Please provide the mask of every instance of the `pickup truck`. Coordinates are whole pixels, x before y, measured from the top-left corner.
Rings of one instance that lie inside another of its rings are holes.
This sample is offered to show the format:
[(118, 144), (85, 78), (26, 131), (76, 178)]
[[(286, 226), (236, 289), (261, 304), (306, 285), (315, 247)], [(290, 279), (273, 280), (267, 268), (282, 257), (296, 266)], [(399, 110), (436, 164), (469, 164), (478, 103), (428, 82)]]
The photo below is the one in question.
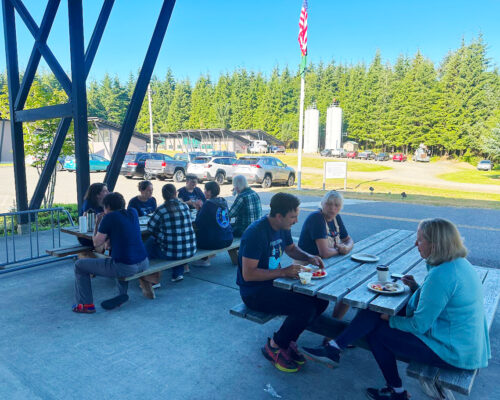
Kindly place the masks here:
[(161, 160), (147, 159), (145, 166), (145, 179), (149, 180), (154, 178), (158, 178), (160, 180), (164, 180), (167, 178), (172, 178), (176, 182), (181, 182), (185, 180), (188, 165), (188, 161), (184, 160), (178, 155), (175, 155), (173, 160)]

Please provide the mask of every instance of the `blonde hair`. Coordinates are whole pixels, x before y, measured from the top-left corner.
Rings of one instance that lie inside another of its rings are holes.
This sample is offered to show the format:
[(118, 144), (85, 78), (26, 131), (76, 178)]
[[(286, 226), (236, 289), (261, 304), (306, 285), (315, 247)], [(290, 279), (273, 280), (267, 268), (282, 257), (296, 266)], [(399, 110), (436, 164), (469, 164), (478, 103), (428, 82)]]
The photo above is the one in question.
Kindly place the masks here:
[(427, 259), (428, 264), (435, 266), (461, 257), (466, 257), (467, 251), (457, 228), (451, 221), (440, 218), (436, 218), (432, 219), (427, 219), (420, 221), (418, 229), (421, 231), (423, 238), (429, 242), (431, 246), (431, 251)]
[(338, 192), (334, 190), (331, 190), (324, 195), (321, 201), (321, 205), (322, 207), (327, 203), (334, 202), (334, 203), (342, 208), (343, 204), (343, 196)]

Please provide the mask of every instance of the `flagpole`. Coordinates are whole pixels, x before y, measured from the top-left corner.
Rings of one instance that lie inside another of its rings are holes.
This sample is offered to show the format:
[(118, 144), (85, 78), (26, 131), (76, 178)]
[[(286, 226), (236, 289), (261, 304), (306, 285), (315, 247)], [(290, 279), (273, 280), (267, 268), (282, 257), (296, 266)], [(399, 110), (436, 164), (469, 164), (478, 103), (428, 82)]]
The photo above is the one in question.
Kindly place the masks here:
[(304, 113), (305, 81), (304, 77), (305, 73), (305, 68), (301, 74), (301, 79), (300, 102), (299, 126), (299, 132), (298, 155), (298, 160), (297, 183), (297, 190), (301, 190), (302, 157), (303, 141), (303, 127)]

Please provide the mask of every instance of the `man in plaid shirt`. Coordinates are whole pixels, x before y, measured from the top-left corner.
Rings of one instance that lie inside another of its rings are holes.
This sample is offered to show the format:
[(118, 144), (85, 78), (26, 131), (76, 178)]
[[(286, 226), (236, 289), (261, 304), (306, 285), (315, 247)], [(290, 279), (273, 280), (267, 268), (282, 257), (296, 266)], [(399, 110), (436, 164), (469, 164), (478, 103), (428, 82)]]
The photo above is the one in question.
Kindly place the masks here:
[(229, 214), (230, 219), (235, 218), (235, 222), (232, 224), (233, 232), (233, 236), (240, 237), (249, 225), (253, 222), (259, 219), (262, 215), (262, 209), (259, 195), (249, 187), (246, 178), (242, 175), (233, 176), (233, 187), (234, 185), (233, 193), (238, 195), (230, 209)]
[[(188, 258), (194, 255), (196, 251), (196, 238), (192, 224), (189, 207), (184, 203), (176, 198), (177, 194), (174, 184), (165, 184), (162, 189), (162, 193), (165, 203), (158, 207), (148, 222), (148, 231), (151, 232), (151, 236), (146, 243), (146, 249), (150, 259), (158, 258), (168, 260), (176, 260)], [(145, 281), (140, 281), (143, 292), (146, 297), (154, 298), (154, 293), (151, 285), (159, 282), (159, 275), (153, 274), (146, 277)], [(172, 281), (176, 282), (183, 279), (184, 264), (176, 267), (172, 268)]]

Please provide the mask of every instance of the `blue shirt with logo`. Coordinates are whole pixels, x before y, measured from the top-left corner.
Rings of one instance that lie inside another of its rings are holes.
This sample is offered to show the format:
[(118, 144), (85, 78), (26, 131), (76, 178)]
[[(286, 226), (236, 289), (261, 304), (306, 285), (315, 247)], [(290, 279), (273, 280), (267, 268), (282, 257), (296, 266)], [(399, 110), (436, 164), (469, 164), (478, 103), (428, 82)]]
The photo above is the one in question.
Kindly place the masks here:
[(329, 236), (335, 238), (338, 234), (341, 240), (345, 239), (349, 235), (343, 223), (342, 218), (337, 214), (336, 219), (339, 229), (338, 233), (334, 221), (334, 220), (328, 222), (329, 233), (327, 230), (326, 225), (326, 221), (321, 211), (317, 211), (310, 214), (307, 218), (302, 227), (302, 228), (298, 244), (299, 248), (313, 255), (319, 255), (319, 251), (316, 244), (316, 239), (325, 239)]
[(281, 268), (281, 257), (286, 247), (294, 243), (293, 241), (290, 230), (280, 230), (276, 231), (271, 227), (267, 215), (252, 223), (246, 230), (242, 236), (238, 256), (238, 260), (237, 283), (240, 288), (240, 293), (242, 297), (249, 296), (259, 291), (262, 287), (273, 286), (273, 280), (261, 281), (245, 281), (242, 272), (242, 257), (258, 260), (258, 268), (263, 269), (276, 269)]
[(233, 232), (230, 223), (228, 206), (226, 200), (220, 197), (216, 197), (205, 202), (197, 214), (194, 224), (196, 228), (197, 246), (201, 249), (218, 249), (227, 246), (227, 242), (232, 242), (233, 238)]
[(157, 206), (156, 198), (152, 197), (144, 202), (140, 200), (138, 196), (136, 196), (130, 200), (128, 205), (128, 209), (132, 208), (136, 209), (137, 212), (139, 217), (147, 215), (152, 213), (156, 210)]

